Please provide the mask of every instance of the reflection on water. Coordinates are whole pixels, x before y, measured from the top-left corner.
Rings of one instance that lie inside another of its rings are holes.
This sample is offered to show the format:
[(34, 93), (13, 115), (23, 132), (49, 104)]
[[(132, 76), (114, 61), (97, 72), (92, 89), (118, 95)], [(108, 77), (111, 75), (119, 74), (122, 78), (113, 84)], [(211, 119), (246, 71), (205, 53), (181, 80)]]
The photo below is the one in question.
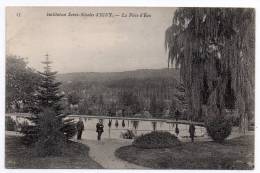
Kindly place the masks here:
[[(111, 126), (109, 129), (109, 122), (108, 118), (103, 120), (104, 129), (104, 133), (102, 134), (102, 138), (112, 138), (116, 139), (121, 138), (121, 133), (128, 131), (126, 130), (131, 130), (133, 131), (135, 135), (139, 135), (151, 132), (151, 131), (156, 130), (167, 131), (171, 133), (176, 135), (175, 131), (176, 125), (177, 124), (171, 123), (162, 122), (146, 121), (141, 121), (135, 122), (131, 120), (124, 120), (124, 124), (122, 120), (117, 120), (113, 119), (111, 122)], [(100, 119), (92, 118), (83, 118), (84, 125), (85, 127), (82, 136), (83, 139), (96, 139), (97, 137), (96, 128), (96, 124), (99, 120)], [(179, 135), (178, 136), (180, 140), (186, 140), (189, 135), (189, 125), (179, 124), (178, 125), (179, 131)], [(195, 135), (199, 138), (208, 138), (206, 130), (204, 127), (196, 126), (196, 128)], [(26, 121), (28, 121), (21, 117), (12, 117), (16, 122), (21, 124), (22, 122)], [(78, 118), (74, 118), (75, 121), (78, 121)]]

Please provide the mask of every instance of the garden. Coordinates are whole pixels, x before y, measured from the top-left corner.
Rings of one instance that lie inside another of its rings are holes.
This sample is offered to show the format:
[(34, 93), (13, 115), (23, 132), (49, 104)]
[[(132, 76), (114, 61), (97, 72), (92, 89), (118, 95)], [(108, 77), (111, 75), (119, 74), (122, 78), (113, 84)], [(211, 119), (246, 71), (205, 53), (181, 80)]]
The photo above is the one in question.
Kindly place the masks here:
[(122, 147), (116, 150), (115, 155), (119, 158), (138, 165), (155, 169), (223, 169), (221, 170), (231, 169), (246, 170), (254, 168), (254, 136), (245, 136), (229, 140), (224, 141), (220, 143), (212, 141), (198, 142), (185, 142), (181, 143), (176, 137), (166, 132), (156, 132), (146, 135), (142, 136), (138, 138), (134, 141), (132, 145)]

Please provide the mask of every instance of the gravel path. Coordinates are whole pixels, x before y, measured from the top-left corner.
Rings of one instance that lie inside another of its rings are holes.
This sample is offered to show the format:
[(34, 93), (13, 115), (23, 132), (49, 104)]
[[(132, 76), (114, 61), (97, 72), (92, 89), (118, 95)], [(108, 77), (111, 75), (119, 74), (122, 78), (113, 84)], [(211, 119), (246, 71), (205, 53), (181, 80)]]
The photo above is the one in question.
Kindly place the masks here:
[(116, 157), (115, 154), (114, 155), (116, 149), (122, 146), (129, 145), (131, 144), (131, 141), (127, 140), (109, 139), (102, 139), (102, 141), (92, 140), (88, 140), (84, 139), (80, 141), (80, 142), (89, 146), (90, 147), (90, 151), (89, 154), (91, 158), (103, 166), (104, 168), (109, 169), (150, 169), (130, 163), (126, 161), (124, 161)]

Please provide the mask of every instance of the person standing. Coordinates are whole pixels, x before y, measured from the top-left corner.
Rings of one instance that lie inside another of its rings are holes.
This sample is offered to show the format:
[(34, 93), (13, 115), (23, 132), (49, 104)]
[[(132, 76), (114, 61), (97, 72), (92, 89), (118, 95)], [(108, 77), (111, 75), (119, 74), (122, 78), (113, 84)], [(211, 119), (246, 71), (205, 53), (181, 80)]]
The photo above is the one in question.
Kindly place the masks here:
[(77, 139), (80, 140), (81, 140), (82, 133), (84, 129), (84, 124), (81, 117), (80, 119), (79, 117), (79, 121), (77, 123)]
[(195, 127), (194, 124), (190, 124), (189, 129), (190, 137), (192, 142), (194, 142), (195, 131)]
[(101, 140), (101, 136), (104, 130), (103, 131), (104, 128), (102, 120), (100, 119), (98, 123), (96, 125), (96, 131), (98, 134), (97, 139), (98, 141)]
[(176, 121), (178, 121), (180, 117), (181, 114), (179, 110), (177, 109), (175, 113), (175, 117)]
[(176, 124), (175, 132), (177, 136), (179, 135), (179, 131), (178, 124)]

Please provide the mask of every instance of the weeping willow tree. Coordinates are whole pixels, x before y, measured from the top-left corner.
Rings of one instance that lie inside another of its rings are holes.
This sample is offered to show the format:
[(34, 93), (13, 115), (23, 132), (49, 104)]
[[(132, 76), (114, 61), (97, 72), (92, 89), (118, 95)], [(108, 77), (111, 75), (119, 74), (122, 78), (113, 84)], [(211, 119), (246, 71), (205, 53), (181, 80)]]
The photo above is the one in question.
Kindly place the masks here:
[(189, 107), (189, 117), (193, 120), (203, 119), (205, 116), (213, 114), (219, 116), (224, 116), (227, 109), (237, 111), (240, 121), (240, 127), (244, 128), (246, 121), (254, 116), (254, 79), (255, 43), (255, 9), (229, 8), (179, 8), (175, 12), (172, 24), (166, 31), (165, 44), (166, 51), (168, 51), (168, 59), (169, 65), (174, 65), (180, 69), (181, 79), (184, 85)]

